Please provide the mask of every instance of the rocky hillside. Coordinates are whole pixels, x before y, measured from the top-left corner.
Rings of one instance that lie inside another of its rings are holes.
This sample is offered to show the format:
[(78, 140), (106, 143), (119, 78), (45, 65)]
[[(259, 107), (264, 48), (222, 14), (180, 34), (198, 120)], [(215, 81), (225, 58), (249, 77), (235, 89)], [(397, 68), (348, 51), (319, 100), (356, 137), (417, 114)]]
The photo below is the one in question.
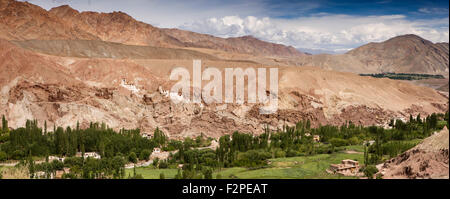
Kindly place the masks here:
[(387, 161), (383, 164), (377, 166), (384, 178), (392, 179), (407, 178), (421, 179), (426, 178), (438, 178), (449, 179), (449, 131), (445, 126), (444, 129), (425, 139), (418, 145), (395, 158)]
[(18, 40), (39, 39), (43, 40), (52, 39), (83, 39), (94, 40), (99, 39), (97, 36), (75, 28), (69, 24), (64, 20), (59, 18), (40, 7), (26, 2), (20, 2), (12, 0), (0, 0), (0, 38), (11, 40)]
[(50, 9), (49, 13), (63, 20), (72, 27), (78, 30), (97, 36), (100, 40), (132, 45), (144, 45), (162, 47), (183, 47), (184, 44), (166, 34), (158, 28), (136, 20), (125, 13), (121, 12), (106, 13), (90, 12), (80, 12), (66, 5)]
[[(4, 114), (8, 119), (11, 127), (24, 126), (26, 119), (37, 119), (41, 125), (47, 120), (48, 125), (75, 126), (78, 120), (85, 127), (92, 121), (104, 122), (113, 128), (141, 128), (143, 132), (152, 132), (157, 126), (173, 138), (198, 135), (202, 133), (209, 136), (216, 137), (236, 131), (257, 133), (262, 133), (263, 126), (267, 124), (272, 128), (280, 127), (284, 124), (294, 124), (298, 121), (309, 119), (314, 127), (320, 124), (341, 124), (349, 119), (358, 125), (385, 124), (392, 117), (408, 117), (410, 113), (425, 115), (434, 112), (441, 112), (447, 109), (448, 99), (434, 90), (396, 81), (363, 77), (350, 73), (332, 72), (312, 67), (279, 67), (279, 108), (276, 114), (260, 115), (258, 111), (260, 104), (194, 104), (186, 103), (174, 104), (166, 94), (173, 84), (168, 77), (173, 68), (181, 66), (191, 70), (193, 60), (173, 59), (153, 59), (58, 56), (39, 53), (24, 49), (14, 43), (0, 39), (0, 83), (1, 93), (0, 114)], [(203, 67), (213, 66), (223, 70), (227, 67), (254, 67), (254, 63), (222, 60), (203, 60)]]

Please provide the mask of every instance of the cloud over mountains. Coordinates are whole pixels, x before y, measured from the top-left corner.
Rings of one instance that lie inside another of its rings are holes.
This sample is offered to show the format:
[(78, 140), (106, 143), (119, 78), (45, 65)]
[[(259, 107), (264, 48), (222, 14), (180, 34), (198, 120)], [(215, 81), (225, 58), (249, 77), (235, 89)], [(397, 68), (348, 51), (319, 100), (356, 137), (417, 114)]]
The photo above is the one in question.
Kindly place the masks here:
[(267, 41), (289, 45), (299, 48), (319, 49), (338, 52), (342, 52), (348, 50), (365, 43), (382, 41), (395, 36), (406, 34), (415, 34), (428, 39), (434, 42), (448, 42), (449, 35), (448, 18), (424, 19), (411, 20), (402, 15), (364, 16), (339, 15), (322, 13), (314, 16), (289, 19), (280, 19), (265, 17), (260, 18), (252, 16), (243, 17), (235, 16), (227, 16), (220, 18), (215, 17), (192, 23), (186, 23), (179, 28), (213, 35), (221, 37), (236, 37), (246, 35), (252, 35), (256, 37)]

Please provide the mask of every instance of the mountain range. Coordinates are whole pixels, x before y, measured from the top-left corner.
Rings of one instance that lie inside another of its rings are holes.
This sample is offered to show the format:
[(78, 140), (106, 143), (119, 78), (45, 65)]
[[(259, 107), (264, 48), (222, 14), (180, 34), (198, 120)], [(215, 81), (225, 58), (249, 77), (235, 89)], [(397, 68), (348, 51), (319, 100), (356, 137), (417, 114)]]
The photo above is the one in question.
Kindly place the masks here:
[[(384, 42), (367, 44), (341, 55), (309, 55), (288, 46), (266, 42), (250, 36), (231, 38), (222, 38), (176, 29), (162, 29), (136, 20), (122, 12), (105, 13), (91, 12), (80, 12), (68, 6), (62, 6), (46, 10), (30, 3), (11, 0), (0, 0), (0, 115), (5, 114), (11, 127), (24, 126), (27, 119), (37, 119), (40, 125), (47, 121), (48, 125), (75, 126), (78, 121), (85, 128), (92, 122), (104, 122), (111, 128), (139, 128), (144, 132), (151, 132), (158, 127), (172, 137), (179, 138), (203, 134), (214, 137), (238, 131), (259, 134), (267, 124), (271, 128), (280, 128), (285, 124), (292, 125), (301, 120), (310, 120), (313, 126), (325, 124), (341, 124), (348, 121), (363, 125), (384, 125), (392, 118), (406, 118), (410, 115), (424, 115), (448, 110), (448, 97), (432, 88), (414, 85), (408, 82), (360, 76), (354, 73), (403, 72), (442, 74), (448, 76), (448, 43), (435, 44), (414, 35), (399, 36)], [(200, 59), (204, 67), (215, 67), (222, 71), (229, 67), (255, 67), (268, 68), (277, 67), (279, 71), (279, 110), (274, 114), (261, 116), (258, 112), (259, 104), (192, 104), (188, 103), (174, 104), (165, 94), (175, 82), (169, 80), (170, 70), (180, 66), (192, 71), (192, 59)]]

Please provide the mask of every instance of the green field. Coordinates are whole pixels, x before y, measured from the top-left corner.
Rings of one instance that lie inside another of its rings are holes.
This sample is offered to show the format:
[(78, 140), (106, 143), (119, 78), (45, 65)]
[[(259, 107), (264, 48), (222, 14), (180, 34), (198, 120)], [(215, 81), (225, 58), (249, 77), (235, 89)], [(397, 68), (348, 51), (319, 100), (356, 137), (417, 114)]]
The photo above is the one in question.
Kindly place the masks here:
[(344, 146), (335, 148), (339, 151), (345, 151), (345, 150), (349, 151), (364, 152), (364, 146), (362, 145), (352, 145), (348, 146)]
[[(155, 169), (148, 167), (140, 167), (135, 169), (137, 174), (141, 174), (145, 179), (159, 179), (160, 177), (160, 173), (164, 173), (166, 179), (173, 179), (177, 173), (178, 170), (176, 169)], [(133, 176), (134, 172), (134, 169), (126, 169), (126, 176)]]
[[(238, 167), (222, 169), (221, 171), (216, 171), (213, 175), (214, 179), (219, 173), (222, 177), (222, 179), (236, 178), (245, 179), (317, 179), (324, 178), (328, 179), (341, 178), (355, 178), (334, 174), (327, 174), (326, 169), (332, 164), (340, 163), (341, 160), (348, 159), (357, 160), (361, 164), (363, 164), (364, 158), (364, 154), (349, 154), (341, 152), (337, 153), (295, 157), (270, 159), (271, 163), (267, 168), (257, 169), (250, 169)], [(160, 173), (164, 173), (166, 179), (173, 179), (177, 173), (177, 169), (154, 169), (149, 167), (147, 168), (136, 168), (136, 173), (142, 175), (146, 179), (159, 179)], [(362, 147), (356, 146), (347, 146), (347, 150), (361, 151)], [(127, 177), (128, 174), (133, 175), (133, 169), (127, 169), (126, 172)]]

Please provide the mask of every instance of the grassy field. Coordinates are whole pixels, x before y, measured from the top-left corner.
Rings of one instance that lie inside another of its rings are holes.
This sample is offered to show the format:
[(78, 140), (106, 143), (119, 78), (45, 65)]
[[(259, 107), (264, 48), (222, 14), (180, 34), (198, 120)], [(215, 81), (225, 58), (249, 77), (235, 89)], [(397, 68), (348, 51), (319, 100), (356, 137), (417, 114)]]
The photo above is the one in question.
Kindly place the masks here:
[[(343, 178), (355, 178), (353, 177), (348, 177), (340, 175), (328, 174), (325, 170), (332, 164), (340, 163), (341, 160), (348, 159), (356, 160), (363, 164), (364, 158), (364, 154), (349, 154), (342, 152), (331, 154), (323, 154), (307, 156), (270, 159), (271, 163), (269, 167), (260, 169), (251, 169), (236, 167), (223, 169), (214, 173), (212, 177), (216, 178), (217, 174), (220, 174), (222, 179), (236, 178), (245, 179), (317, 179), (324, 178), (328, 179)], [(164, 169), (142, 168), (136, 168), (136, 174), (142, 174), (145, 179), (159, 179), (160, 173), (164, 173), (166, 179), (174, 178), (177, 173), (177, 169)], [(346, 147), (346, 150), (352, 150), (359, 151), (362, 149), (357, 146)], [(128, 174), (133, 175), (133, 169), (127, 169), (126, 172), (127, 177)]]
[(347, 150), (349, 151), (364, 152), (364, 146), (362, 145), (352, 145), (348, 146), (344, 146), (335, 148), (339, 151), (343, 151)]
[[(178, 170), (176, 169), (155, 169), (147, 167), (140, 167), (135, 169), (137, 174), (141, 174), (145, 179), (159, 179), (160, 177), (160, 173), (164, 173), (166, 179), (173, 179), (177, 173)], [(134, 172), (133, 169), (126, 169), (126, 176), (133, 176)]]

